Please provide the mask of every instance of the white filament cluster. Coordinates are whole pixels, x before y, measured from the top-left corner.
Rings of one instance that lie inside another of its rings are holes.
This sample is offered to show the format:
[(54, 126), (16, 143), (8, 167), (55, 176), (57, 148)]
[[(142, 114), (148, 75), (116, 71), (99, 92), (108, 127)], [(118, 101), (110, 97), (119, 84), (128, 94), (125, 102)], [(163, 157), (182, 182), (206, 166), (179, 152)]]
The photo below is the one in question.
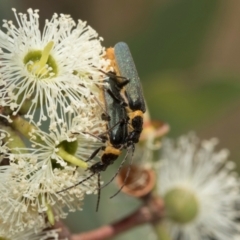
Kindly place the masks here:
[[(70, 146), (73, 142), (77, 147), (72, 155), (84, 163), (101, 144), (93, 135), (97, 135), (106, 131), (105, 122), (101, 119), (102, 109), (100, 98), (101, 93), (100, 88), (105, 84), (103, 71), (107, 71), (110, 62), (104, 58), (105, 50), (101, 45), (102, 38), (98, 37), (97, 32), (79, 19), (77, 23), (68, 15), (54, 14), (50, 21), (46, 20), (43, 32), (39, 28), (39, 17), (38, 10), (29, 9), (26, 14), (18, 13), (13, 9), (17, 23), (17, 25), (5, 20), (3, 26), (6, 31), (0, 30), (0, 108), (7, 110), (8, 114), (0, 112), (0, 169), (0, 238), (13, 239), (46, 239), (50, 238), (58, 239), (55, 231), (41, 233), (41, 231), (49, 225), (46, 220), (52, 218), (47, 214), (53, 214), (55, 220), (66, 217), (68, 212), (81, 208), (84, 195), (96, 192), (97, 180), (94, 176), (81, 184), (64, 192), (58, 192), (79, 183), (91, 174), (88, 169), (81, 168), (64, 160), (58, 153), (63, 144)], [(20, 116), (32, 126), (27, 135), (28, 142), (25, 147), (12, 145), (11, 133), (23, 130), (11, 127), (12, 118)]]
[[(95, 84), (100, 82), (102, 75), (98, 69), (105, 70), (108, 65), (108, 61), (103, 58), (104, 50), (100, 42), (102, 40), (93, 29), (80, 20), (76, 24), (72, 18), (67, 15), (60, 15), (54, 14), (50, 21), (46, 21), (42, 34), (39, 29), (39, 15), (37, 10), (28, 9), (28, 14), (18, 14), (14, 11), (18, 26), (16, 26), (10, 21), (5, 21), (3, 25), (7, 32), (0, 31), (0, 105), (9, 107), (17, 114), (27, 98), (31, 100), (29, 109), (25, 116), (32, 120), (37, 117), (35, 112), (39, 105), (44, 106), (40, 108), (40, 112), (37, 123), (39, 125), (49, 117), (63, 120), (68, 112), (77, 114), (80, 109), (88, 108), (89, 101), (86, 103), (83, 99), (92, 98), (91, 92), (95, 92)], [(32, 52), (43, 51), (50, 41), (53, 45), (50, 54), (56, 67), (46, 65), (42, 71), (33, 67), (34, 62), (30, 59), (28, 62), (25, 58)], [(47, 71), (48, 74), (42, 74)]]
[(216, 152), (215, 147), (218, 142), (215, 138), (210, 140), (201, 142), (193, 133), (188, 135), (180, 137), (176, 143), (170, 140), (163, 141), (163, 147), (162, 162), (159, 170), (158, 189), (160, 195), (164, 196), (170, 191), (176, 189), (183, 189), (193, 194), (197, 201), (199, 210), (196, 217), (190, 222), (183, 224), (178, 223), (170, 219), (166, 220), (172, 239), (187, 240), (204, 240), (216, 239), (220, 240), (233, 239), (235, 235), (239, 230), (238, 221), (235, 219), (239, 218), (239, 212), (236, 208), (236, 204), (239, 199), (239, 180), (236, 173), (232, 171), (234, 167), (234, 163), (227, 160), (228, 155), (228, 151), (224, 149), (220, 151)]

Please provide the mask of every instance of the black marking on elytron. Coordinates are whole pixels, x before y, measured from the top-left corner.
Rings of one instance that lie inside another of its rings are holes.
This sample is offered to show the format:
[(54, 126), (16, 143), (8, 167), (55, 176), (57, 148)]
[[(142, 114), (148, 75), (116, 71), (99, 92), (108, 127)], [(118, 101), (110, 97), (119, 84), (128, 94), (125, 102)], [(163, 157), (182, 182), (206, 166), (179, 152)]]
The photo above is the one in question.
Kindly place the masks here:
[(130, 124), (133, 130), (128, 134), (126, 142), (138, 143), (143, 127), (143, 115), (146, 109), (144, 98), (140, 81), (133, 59), (130, 51), (127, 44), (123, 42), (119, 42), (114, 46), (115, 61), (118, 68), (119, 73), (124, 77), (130, 79), (129, 84), (126, 85), (123, 91), (123, 93), (126, 97), (128, 101), (128, 109), (127, 109), (130, 120)]
[(122, 144), (124, 144), (126, 138), (128, 133), (127, 124), (128, 118), (127, 113), (125, 107), (120, 103), (125, 101), (122, 98), (120, 92), (116, 85), (114, 81), (109, 81), (109, 88), (112, 93), (119, 99), (120, 99), (120, 102), (116, 101), (109, 93), (109, 92), (104, 91), (105, 111), (106, 109), (106, 111), (110, 117), (110, 121), (108, 121), (109, 139), (110, 144), (116, 148), (120, 148)]
[(142, 114), (143, 115), (141, 111), (137, 111), (139, 112), (131, 119), (130, 120), (131, 127), (133, 128), (133, 132), (132, 130), (128, 135), (126, 139), (126, 142), (138, 143), (141, 133), (143, 129), (143, 118)]
[(141, 110), (143, 113), (147, 110), (146, 109), (143, 93), (139, 77), (136, 68), (135, 64), (132, 57), (131, 53), (127, 44), (123, 42), (118, 42), (114, 47), (114, 51), (116, 64), (118, 68), (120, 75), (126, 78), (127, 79), (129, 79), (129, 83), (125, 86), (125, 94), (128, 100), (128, 104), (131, 110), (133, 111), (137, 110)]

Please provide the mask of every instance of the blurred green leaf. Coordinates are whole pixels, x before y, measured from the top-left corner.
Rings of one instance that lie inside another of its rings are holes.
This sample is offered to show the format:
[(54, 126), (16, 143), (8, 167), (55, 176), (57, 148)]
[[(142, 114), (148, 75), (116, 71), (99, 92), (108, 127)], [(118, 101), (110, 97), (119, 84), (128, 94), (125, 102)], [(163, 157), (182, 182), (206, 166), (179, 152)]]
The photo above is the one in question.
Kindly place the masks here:
[(151, 84), (143, 83), (143, 88), (146, 95), (148, 105), (151, 106), (150, 111), (153, 119), (160, 119), (169, 123), (175, 136), (191, 128), (195, 129), (198, 124), (202, 124), (211, 120), (211, 119), (219, 117), (219, 114), (223, 114), (230, 105), (240, 98), (240, 85), (234, 81), (228, 80), (214, 81), (206, 82), (202, 85), (195, 87), (188, 84), (186, 80), (168, 75), (169, 76), (164, 76), (156, 77), (155, 80), (150, 80)]
[(167, 4), (162, 8), (153, 10), (152, 17), (149, 21), (148, 26), (144, 32), (141, 32), (141, 35), (134, 39), (130, 43), (134, 58), (136, 58), (136, 63), (139, 69), (143, 69), (141, 73), (143, 77), (144, 74), (153, 73), (156, 69), (160, 70), (188, 68), (196, 64), (200, 55), (205, 38), (211, 22), (214, 18), (214, 14), (220, 1), (214, 0), (211, 1), (207, 0), (180, 0), (178, 1), (174, 1)]

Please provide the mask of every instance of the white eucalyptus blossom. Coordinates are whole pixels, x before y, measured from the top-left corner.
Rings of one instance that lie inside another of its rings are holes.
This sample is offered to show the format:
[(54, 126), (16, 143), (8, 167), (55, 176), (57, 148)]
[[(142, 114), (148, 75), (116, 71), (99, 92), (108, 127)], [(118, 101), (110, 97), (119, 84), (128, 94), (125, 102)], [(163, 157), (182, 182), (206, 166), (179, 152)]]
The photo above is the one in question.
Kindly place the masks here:
[[(79, 19), (77, 23), (68, 15), (60, 15), (54, 14), (51, 20), (46, 20), (42, 34), (39, 28), (39, 15), (37, 10), (28, 9), (28, 14), (16, 13), (16, 9), (13, 9), (17, 23), (16, 27), (12, 21), (4, 21), (3, 27), (7, 29), (7, 33), (0, 31), (0, 106), (9, 107), (16, 115), (19, 111), (32, 121), (36, 116), (35, 111), (39, 107), (38, 120), (38, 125), (49, 117), (55, 119), (65, 120), (65, 114), (70, 113), (77, 115), (78, 111), (88, 107), (94, 98), (94, 96), (98, 98), (98, 89), (95, 84), (103, 84), (102, 80), (104, 74), (99, 71), (99, 69), (106, 71), (109, 62), (103, 58), (105, 51), (101, 44), (101, 40), (95, 30), (94, 30)], [(82, 99), (88, 99), (87, 103)]]
[(29, 231), (33, 229), (34, 231), (40, 228), (42, 229), (46, 226), (45, 219), (45, 215), (39, 213), (35, 206), (30, 204), (30, 206), (26, 205), (23, 196), (24, 195), (19, 194), (23, 192), (22, 187), (25, 187), (21, 184), (18, 184), (18, 182), (14, 181), (14, 177), (16, 181), (16, 176), (14, 172), (14, 167), (10, 166), (0, 166), (0, 173), (1, 177), (0, 180), (0, 190), (1, 194), (0, 203), (0, 236), (8, 239), (17, 234), (24, 231)]
[(59, 238), (59, 233), (61, 230), (62, 229), (45, 230), (39, 229), (37, 232), (33, 230), (29, 230), (21, 232), (18, 233), (11, 236), (1, 236), (0, 239), (7, 240), (69, 240), (66, 238)]
[[(67, 206), (71, 212), (81, 208), (82, 202), (85, 193), (92, 193), (96, 190), (97, 184), (96, 178), (92, 177), (82, 184), (79, 185), (60, 194), (58, 192), (72, 186), (88, 177), (91, 173), (87, 169), (88, 166), (86, 161), (100, 143), (94, 142), (89, 136), (81, 135), (66, 136), (62, 127), (62, 135), (58, 134), (58, 132), (53, 132), (49, 134), (39, 131), (34, 132), (32, 142), (32, 148), (28, 149), (29, 153), (18, 153), (9, 154), (10, 164), (12, 171), (7, 181), (9, 186), (8, 189), (10, 193), (15, 192), (17, 193), (16, 199), (21, 199), (21, 203), (27, 207), (32, 205), (36, 206), (37, 211), (41, 213), (48, 211), (47, 206), (50, 206), (54, 208), (54, 214), (56, 219), (66, 217), (66, 212), (62, 209)], [(40, 142), (36, 141), (41, 138)]]
[[(65, 238), (64, 239), (59, 237), (59, 231), (60, 233), (61, 229), (54, 229), (52, 230), (45, 230), (37, 234), (36, 233), (32, 233), (28, 239), (31, 240), (67, 240), (69, 239)], [(21, 239), (24, 240), (24, 238)]]
[(50, 133), (44, 132), (37, 128), (31, 132), (31, 147), (26, 149), (20, 148), (12, 149), (5, 152), (4, 157), (10, 159), (10, 166), (4, 166), (0, 167), (0, 191), (4, 196), (0, 201), (0, 221), (4, 223), (1, 234), (14, 233), (38, 226), (41, 222), (44, 226), (46, 214), (50, 222), (58, 219), (67, 217), (67, 210), (74, 211), (81, 208), (85, 194), (95, 193), (97, 188), (97, 180), (95, 176), (88, 179), (81, 184), (65, 191), (65, 189), (73, 186), (83, 180), (87, 178), (92, 174), (87, 168), (93, 163), (85, 163), (89, 158), (95, 149), (103, 144), (86, 131), (83, 135), (83, 130), (96, 134), (103, 132), (104, 126), (101, 120), (96, 117), (91, 121), (91, 112), (82, 114), (82, 117), (76, 117), (70, 125), (70, 119), (66, 122), (52, 123)]
[(225, 149), (217, 152), (214, 150), (217, 143), (217, 139), (213, 139), (200, 142), (198, 138), (193, 134), (180, 137), (176, 143), (170, 140), (163, 141), (163, 150), (162, 160), (159, 172), (158, 187), (159, 193), (165, 201), (167, 219), (165, 223), (173, 240), (210, 240), (214, 239), (219, 240), (233, 239), (239, 228), (236, 218), (239, 217), (239, 213), (236, 209), (236, 201), (240, 198), (239, 186), (239, 182), (236, 176), (236, 173), (232, 171), (234, 167), (234, 162), (227, 161), (228, 153)]
[[(0, 129), (0, 163), (1, 163), (7, 153), (9, 149), (7, 145), (7, 144), (10, 140), (11, 142), (10, 135), (7, 131)], [(5, 140), (8, 138), (8, 141)]]

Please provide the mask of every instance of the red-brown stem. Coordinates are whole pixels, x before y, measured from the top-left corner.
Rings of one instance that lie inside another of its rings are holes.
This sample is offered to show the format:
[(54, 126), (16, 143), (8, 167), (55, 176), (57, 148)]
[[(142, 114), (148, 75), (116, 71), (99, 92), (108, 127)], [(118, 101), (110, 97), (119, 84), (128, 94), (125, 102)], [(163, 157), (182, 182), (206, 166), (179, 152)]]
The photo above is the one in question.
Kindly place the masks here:
[(100, 227), (100, 228), (88, 232), (77, 234), (73, 234), (70, 239), (73, 240), (105, 240), (113, 237), (130, 229), (145, 223), (153, 223), (158, 221), (162, 219), (164, 214), (163, 207), (164, 209), (163, 203), (161, 199), (150, 196), (149, 198), (145, 200), (145, 204), (128, 216), (121, 220), (109, 225)]
[(66, 239), (66, 238), (70, 240), (71, 238), (71, 233), (66, 225), (61, 221), (60, 221), (56, 223), (55, 222), (54, 228), (56, 229), (60, 229), (59, 235), (59, 239)]

